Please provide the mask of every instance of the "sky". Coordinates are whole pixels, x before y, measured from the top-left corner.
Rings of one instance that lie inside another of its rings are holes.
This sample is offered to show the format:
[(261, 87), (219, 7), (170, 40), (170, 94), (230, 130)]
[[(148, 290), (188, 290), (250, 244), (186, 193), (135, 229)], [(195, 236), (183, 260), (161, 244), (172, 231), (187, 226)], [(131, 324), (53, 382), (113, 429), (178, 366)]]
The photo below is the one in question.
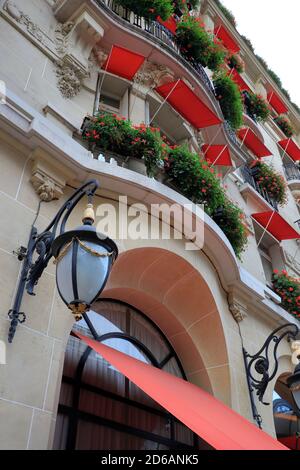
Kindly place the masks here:
[(272, 70), (280, 77), (284, 88), (291, 94), (291, 100), (300, 107), (300, 0), (222, 0), (222, 2), (234, 15), (237, 21), (237, 28), (240, 33), (248, 37), (251, 41), (255, 49), (256, 53), (266, 60)]

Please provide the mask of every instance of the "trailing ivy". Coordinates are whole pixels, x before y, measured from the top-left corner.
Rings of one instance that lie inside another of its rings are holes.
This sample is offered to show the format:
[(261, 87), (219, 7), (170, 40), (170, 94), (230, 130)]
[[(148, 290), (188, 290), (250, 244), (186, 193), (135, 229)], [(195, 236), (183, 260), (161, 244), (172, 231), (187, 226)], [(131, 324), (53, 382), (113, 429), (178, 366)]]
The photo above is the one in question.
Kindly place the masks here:
[(275, 118), (274, 119), (274, 120), (279, 127), (288, 138), (291, 138), (294, 134), (294, 130), (290, 121), (287, 116), (283, 115), (280, 115)]
[(213, 79), (215, 88), (216, 96), (220, 104), (223, 114), (225, 118), (230, 124), (233, 129), (237, 129), (241, 127), (243, 123), (243, 102), (241, 94), (239, 88), (235, 82), (223, 71), (219, 71), (214, 75)]
[(244, 216), (241, 210), (233, 203), (228, 199), (213, 168), (209, 167), (207, 163), (201, 160), (198, 155), (190, 152), (186, 146), (178, 146), (180, 147), (171, 148), (165, 160), (165, 172), (171, 179), (172, 183), (176, 188), (181, 193), (196, 204), (203, 204), (205, 212), (213, 218), (223, 231), (231, 243), (236, 254), (239, 258), (247, 243), (247, 231), (243, 222)]
[(269, 196), (282, 206), (286, 204), (287, 200), (287, 186), (284, 178), (279, 172), (275, 171), (273, 167), (265, 163), (257, 162), (254, 168), (255, 171), (254, 176), (255, 179), (261, 188), (267, 192)]
[(280, 274), (278, 270), (274, 270), (273, 275), (273, 286), (275, 291), (281, 298), (282, 302), (281, 306), (296, 318), (300, 319), (300, 286), (299, 279), (294, 278), (288, 275), (287, 271), (283, 270)]
[(181, 21), (177, 24), (176, 39), (182, 53), (188, 60), (194, 60), (200, 63), (204, 67), (208, 67), (212, 70), (217, 70), (224, 61), (227, 52), (220, 42), (215, 42), (211, 34), (210, 34), (205, 30), (203, 22), (198, 18), (192, 17), (186, 14)]
[(174, 13), (173, 2), (170, 0), (116, 0), (116, 2), (122, 6), (145, 18), (155, 20), (159, 16), (164, 20), (166, 20)]
[(260, 94), (256, 94), (248, 91), (243, 92), (245, 107), (249, 116), (253, 118), (257, 121), (265, 122), (270, 115), (270, 110), (269, 105), (266, 101)]

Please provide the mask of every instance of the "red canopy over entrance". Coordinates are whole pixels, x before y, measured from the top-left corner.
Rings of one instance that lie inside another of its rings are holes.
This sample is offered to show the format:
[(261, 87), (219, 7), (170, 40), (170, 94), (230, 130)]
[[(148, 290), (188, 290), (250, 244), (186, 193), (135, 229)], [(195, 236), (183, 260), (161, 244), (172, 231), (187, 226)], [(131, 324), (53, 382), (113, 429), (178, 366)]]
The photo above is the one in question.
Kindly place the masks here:
[(279, 96), (273, 91), (268, 94), (268, 101), (275, 111), (279, 114), (283, 114), (288, 112), (288, 108), (287, 107)]
[(259, 158), (266, 157), (272, 155), (271, 153), (261, 140), (260, 140), (250, 128), (243, 128), (238, 131), (238, 135), (239, 137), (242, 141), (254, 154), (256, 156)]
[(260, 430), (241, 416), (198, 387), (159, 369), (140, 361), (89, 338), (84, 337), (76, 332), (77, 336), (146, 393), (214, 448), (220, 450), (288, 450), (284, 446), (267, 434)]
[(227, 145), (210, 145), (204, 144), (201, 149), (204, 154), (205, 159), (211, 164), (213, 165), (226, 166), (233, 166), (232, 161), (230, 156), (230, 152)]
[(128, 80), (132, 80), (135, 75), (145, 61), (145, 57), (139, 54), (133, 52), (125, 48), (118, 46), (114, 45), (111, 50), (110, 54), (107, 59), (102, 68), (106, 71), (119, 76)]
[(278, 212), (274, 211), (269, 211), (265, 212), (252, 214), (252, 218), (255, 220), (265, 229), (279, 241), (295, 239), (300, 239), (300, 234), (281, 216), (280, 216)]
[(157, 92), (170, 103), (172, 107), (176, 110), (191, 124), (196, 128), (199, 129), (219, 124), (222, 122), (181, 79), (176, 82), (171, 82), (156, 88)]
[(278, 143), (289, 156), (295, 161), (300, 161), (300, 149), (295, 142), (291, 139), (285, 139), (278, 142)]
[(234, 53), (236, 53), (240, 51), (240, 47), (238, 44), (232, 37), (224, 26), (220, 25), (215, 28), (214, 32), (217, 37), (221, 40), (226, 48), (230, 51)]

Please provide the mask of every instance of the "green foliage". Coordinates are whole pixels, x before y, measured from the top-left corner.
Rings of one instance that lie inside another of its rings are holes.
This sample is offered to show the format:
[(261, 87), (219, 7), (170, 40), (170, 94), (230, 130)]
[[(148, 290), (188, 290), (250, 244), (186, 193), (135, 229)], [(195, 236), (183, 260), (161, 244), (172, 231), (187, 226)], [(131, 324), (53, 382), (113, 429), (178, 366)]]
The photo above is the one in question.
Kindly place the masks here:
[(139, 15), (147, 19), (155, 20), (159, 15), (163, 20), (167, 20), (173, 13), (173, 4), (172, 0), (116, 0), (116, 4), (117, 3)]
[(258, 121), (265, 122), (268, 118), (270, 114), (269, 104), (266, 101), (261, 95), (248, 92), (245, 96), (245, 105), (250, 116), (252, 116)]
[(152, 177), (156, 174), (157, 170), (158, 163), (162, 162), (165, 151), (166, 151), (167, 145), (164, 141), (165, 138), (160, 136), (160, 130), (157, 128), (149, 127), (143, 124), (139, 126), (134, 126), (134, 135), (131, 144), (129, 152), (130, 157), (138, 158), (139, 159), (142, 155), (145, 162), (148, 176)]
[(295, 317), (300, 319), (300, 286), (299, 279), (294, 278), (288, 275), (286, 271), (282, 271), (280, 274), (277, 270), (274, 270), (273, 277), (273, 286), (276, 293), (281, 297), (282, 301), (281, 306)]
[(228, 200), (218, 178), (215, 173), (214, 169), (209, 167), (207, 163), (200, 160), (199, 156), (190, 152), (186, 146), (171, 148), (168, 155), (165, 159), (165, 171), (168, 176), (172, 178), (172, 182), (182, 194), (195, 203), (204, 205), (204, 210), (211, 216), (224, 232), (231, 243), (237, 255), (240, 256), (246, 245), (247, 241), (247, 233), (244, 225), (242, 221), (242, 213), (239, 208)]
[(243, 122), (243, 103), (241, 94), (239, 89), (236, 83), (225, 73), (225, 72), (221, 71), (214, 75), (214, 83), (216, 94), (216, 96), (219, 101), (223, 114), (225, 118), (230, 124), (232, 128), (236, 130), (242, 126)]
[(245, 64), (243, 60), (241, 58), (239, 54), (232, 54), (227, 58), (227, 62), (230, 68), (234, 68), (238, 73), (243, 73), (245, 69)]
[(223, 231), (231, 243), (235, 252), (239, 258), (246, 247), (248, 242), (248, 232), (246, 227), (245, 216), (242, 210), (233, 203), (228, 199), (226, 199), (224, 204), (213, 216), (213, 218)]
[(145, 126), (146, 125), (132, 126), (131, 122), (118, 116), (107, 113), (100, 113), (91, 119), (83, 133), (83, 139), (91, 143), (96, 144), (99, 148), (119, 154), (124, 157), (132, 157), (142, 159), (145, 161), (148, 176), (153, 176), (157, 169), (157, 165), (162, 161), (166, 145), (163, 140), (160, 134), (159, 129)]
[(251, 41), (250, 40), (250, 39), (243, 35), (241, 35), (241, 37), (246, 44), (253, 53), (255, 52), (254, 47)]
[(265, 67), (268, 72), (270, 76), (280, 89), (281, 89), (283, 85), (282, 86), (282, 82), (279, 76), (272, 70), (267, 67), (269, 66), (267, 66)]
[(279, 127), (288, 138), (291, 138), (294, 134), (294, 130), (291, 123), (288, 118), (284, 115), (278, 115), (274, 120), (277, 124)]
[(232, 25), (236, 28), (237, 24), (235, 17), (232, 12), (221, 3), (220, 0), (215, 0), (215, 2), (224, 15)]
[(281, 205), (285, 205), (287, 201), (287, 186), (284, 178), (279, 172), (275, 171), (273, 167), (267, 164), (260, 162), (256, 164), (255, 169), (258, 173), (255, 173), (255, 178), (261, 188), (267, 192), (271, 198), (272, 198)]
[(177, 43), (179, 44), (181, 52), (189, 59), (193, 59), (201, 63), (205, 67), (207, 66), (209, 58), (210, 52), (210, 48), (213, 42), (211, 36), (205, 31), (203, 23), (198, 19), (193, 17), (188, 16), (184, 16), (182, 20), (178, 23), (177, 27), (176, 36)]

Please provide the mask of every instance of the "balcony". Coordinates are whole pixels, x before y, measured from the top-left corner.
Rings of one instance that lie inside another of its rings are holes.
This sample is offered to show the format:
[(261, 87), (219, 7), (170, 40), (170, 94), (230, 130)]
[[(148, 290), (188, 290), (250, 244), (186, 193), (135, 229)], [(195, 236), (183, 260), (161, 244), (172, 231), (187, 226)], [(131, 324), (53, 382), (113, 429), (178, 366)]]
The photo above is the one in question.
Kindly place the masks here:
[(249, 167), (243, 166), (240, 171), (245, 183), (249, 184), (274, 210), (278, 211), (278, 203), (272, 198), (269, 195), (265, 190), (261, 188), (257, 181), (256, 182), (254, 171), (248, 168)]
[(147, 20), (135, 14), (129, 10), (119, 5), (113, 0), (94, 0), (98, 5), (109, 13), (117, 16), (119, 20), (127, 22), (127, 26), (131, 26), (134, 30), (138, 29), (147, 35), (151, 35), (155, 42), (158, 41), (161, 45), (166, 46), (176, 53), (187, 68), (191, 68), (201, 82), (207, 89), (210, 93), (214, 95), (214, 88), (202, 65), (194, 60), (188, 61), (181, 53), (172, 33), (160, 23), (156, 21)]
[[(131, 11), (119, 5), (113, 0), (95, 0), (95, 3), (116, 21), (136, 33), (138, 31), (159, 45), (160, 49), (165, 49), (174, 56), (174, 51), (178, 61), (199, 80), (209, 94), (215, 96), (215, 90), (212, 82), (208, 76), (203, 66), (198, 62), (192, 59), (188, 60), (180, 51), (179, 47), (176, 42), (173, 34), (163, 25), (156, 21), (147, 20), (135, 14)], [(248, 159), (247, 154), (241, 150), (237, 140), (235, 132), (224, 119), (223, 130), (227, 138), (235, 148), (237, 152), (241, 155), (242, 160), (247, 161)]]
[(287, 164), (284, 164), (284, 170), (286, 178), (288, 182), (288, 185), (291, 191), (297, 191), (297, 193), (300, 189), (300, 170), (298, 166), (293, 163), (288, 163), (290, 164), (285, 163)]

